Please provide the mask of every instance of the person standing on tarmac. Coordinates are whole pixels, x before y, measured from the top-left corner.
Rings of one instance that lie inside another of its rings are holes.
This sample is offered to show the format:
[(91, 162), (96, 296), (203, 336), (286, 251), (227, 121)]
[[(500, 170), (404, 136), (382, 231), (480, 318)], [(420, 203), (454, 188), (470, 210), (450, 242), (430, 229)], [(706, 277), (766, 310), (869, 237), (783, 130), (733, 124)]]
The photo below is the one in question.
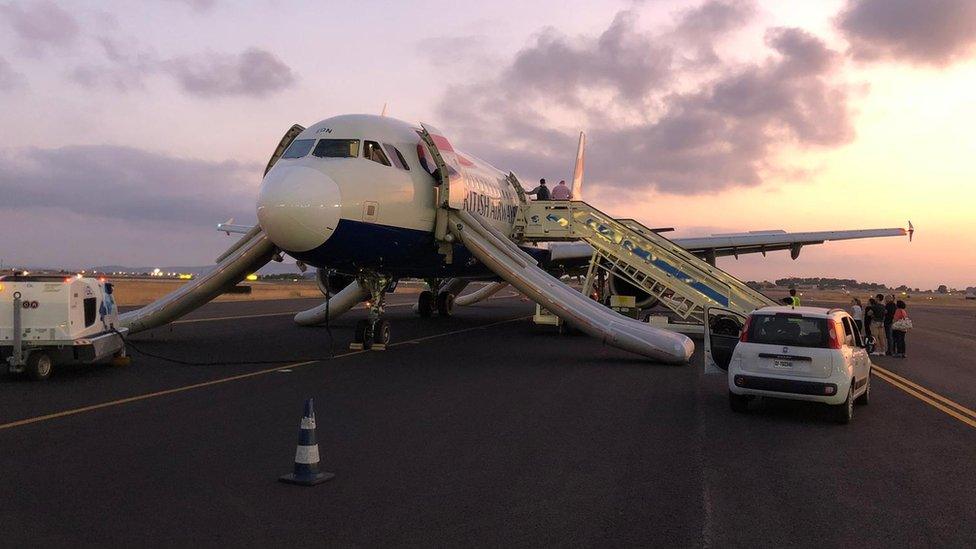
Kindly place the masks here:
[(792, 299), (792, 306), (795, 307), (799, 307), (800, 305), (800, 301), (798, 297), (797, 296), (797, 292), (795, 288), (791, 288), (789, 291), (790, 296)]
[[(870, 304), (872, 322), (871, 323), (871, 332), (875, 338), (875, 352), (871, 354), (877, 356), (881, 356), (886, 354), (887, 346), (886, 332), (884, 322), (886, 312), (884, 304), (877, 299), (872, 299)], [(883, 297), (880, 293), (878, 297)]]
[(864, 332), (864, 311), (860, 299), (855, 297), (851, 302), (852, 316), (859, 332), (863, 334)]
[(894, 337), (892, 327), (897, 308), (894, 296), (892, 293), (885, 297), (885, 304), (884, 327), (887, 344), (886, 354), (889, 356), (896, 354)]
[(543, 177), (540, 181), (538, 186), (530, 191), (528, 191), (524, 194), (530, 195), (534, 195), (536, 198), (536, 200), (550, 200), (550, 194), (549, 190), (546, 185), (546, 181)]
[(565, 180), (561, 180), (557, 185), (551, 192), (551, 200), (572, 200), (572, 195), (571, 190), (567, 186)]

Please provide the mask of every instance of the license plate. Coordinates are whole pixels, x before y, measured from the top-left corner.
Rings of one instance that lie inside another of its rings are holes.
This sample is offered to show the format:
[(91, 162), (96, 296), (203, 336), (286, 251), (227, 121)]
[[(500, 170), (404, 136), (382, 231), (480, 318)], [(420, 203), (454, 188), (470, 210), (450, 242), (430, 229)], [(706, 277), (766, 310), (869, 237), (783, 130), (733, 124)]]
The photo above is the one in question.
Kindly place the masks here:
[(792, 368), (793, 366), (793, 362), (788, 360), (774, 360), (773, 363), (774, 367), (781, 368)]

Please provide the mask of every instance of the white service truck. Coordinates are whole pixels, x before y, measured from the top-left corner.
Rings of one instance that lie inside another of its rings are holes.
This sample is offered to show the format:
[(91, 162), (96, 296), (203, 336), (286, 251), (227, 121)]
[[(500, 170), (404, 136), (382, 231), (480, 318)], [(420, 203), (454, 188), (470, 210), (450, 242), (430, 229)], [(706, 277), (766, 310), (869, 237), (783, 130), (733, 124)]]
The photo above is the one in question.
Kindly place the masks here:
[(49, 377), (55, 365), (84, 364), (113, 359), (119, 365), (127, 362), (124, 340), (125, 329), (118, 327), (118, 310), (114, 302), (112, 284), (98, 279), (75, 276), (62, 277), (54, 276), (15, 275), (0, 277), (0, 364), (6, 364), (11, 373), (26, 373), (37, 381)]

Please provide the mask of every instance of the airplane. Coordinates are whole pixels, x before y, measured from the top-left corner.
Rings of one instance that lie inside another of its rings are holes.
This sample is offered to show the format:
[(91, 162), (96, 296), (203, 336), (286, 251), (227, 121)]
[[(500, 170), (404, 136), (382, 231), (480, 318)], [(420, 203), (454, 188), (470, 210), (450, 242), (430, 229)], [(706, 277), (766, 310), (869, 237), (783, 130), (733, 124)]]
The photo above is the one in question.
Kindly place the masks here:
[[(166, 323), (217, 295), (222, 288), (240, 281), (243, 273), (285, 253), (296, 260), (300, 269), (312, 267), (326, 299), (322, 306), (295, 317), (299, 324), (317, 324), (366, 300), (370, 316), (356, 326), (355, 342), (382, 348), (390, 341), (391, 325), (383, 316), (384, 297), (401, 278), (426, 279), (431, 290), (420, 292), (416, 309), (421, 316), (452, 314), (454, 301), (470, 280), (496, 281), (469, 303), (509, 282), (541, 304), (542, 300), (576, 323), (589, 324), (584, 316), (597, 314), (582, 303), (552, 289), (552, 283), (515, 271), (533, 265), (548, 273), (562, 274), (587, 266), (595, 248), (586, 242), (555, 242), (545, 245), (517, 241), (520, 206), (526, 205), (524, 192), (514, 172), (501, 170), (474, 155), (457, 149), (441, 132), (428, 124), (417, 125), (384, 115), (353, 114), (330, 117), (305, 128), (296, 124), (286, 134), (270, 159), (256, 199), (257, 226), (219, 224), (220, 231), (245, 234), (239, 242), (217, 259), (218, 266), (211, 274), (141, 310), (122, 316), (132, 332)], [(783, 231), (766, 231), (674, 239), (670, 241), (714, 267), (717, 257), (788, 250), (796, 260), (802, 247), (837, 240), (912, 235), (903, 228), (791, 233)], [(660, 342), (671, 350), (655, 348), (643, 354), (678, 362), (690, 356), (693, 343), (671, 338)], [(600, 332), (604, 340), (638, 352), (646, 332), (629, 332), (610, 318), (618, 333)], [(637, 295), (640, 306), (652, 306), (662, 295), (652, 296), (621, 277), (610, 276), (610, 292)], [(575, 200), (582, 199), (585, 135), (581, 133), (572, 185)], [(489, 239), (497, 237), (508, 242), (494, 241), (499, 248), (477, 248), (475, 231)], [(616, 220), (634, 227), (649, 238), (671, 229), (647, 229), (628, 220)], [(519, 269), (499, 264), (505, 261), (521, 262)]]

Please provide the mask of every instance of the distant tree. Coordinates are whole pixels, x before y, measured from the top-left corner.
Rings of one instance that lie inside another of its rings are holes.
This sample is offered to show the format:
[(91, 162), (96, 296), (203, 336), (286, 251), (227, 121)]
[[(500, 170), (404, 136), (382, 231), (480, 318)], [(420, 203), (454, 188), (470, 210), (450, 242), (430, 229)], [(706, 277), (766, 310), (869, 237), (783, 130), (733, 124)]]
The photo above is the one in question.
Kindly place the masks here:
[(947, 294), (949, 290), (947, 286), (943, 284), (943, 285), (938, 286), (937, 292), (941, 294)]

